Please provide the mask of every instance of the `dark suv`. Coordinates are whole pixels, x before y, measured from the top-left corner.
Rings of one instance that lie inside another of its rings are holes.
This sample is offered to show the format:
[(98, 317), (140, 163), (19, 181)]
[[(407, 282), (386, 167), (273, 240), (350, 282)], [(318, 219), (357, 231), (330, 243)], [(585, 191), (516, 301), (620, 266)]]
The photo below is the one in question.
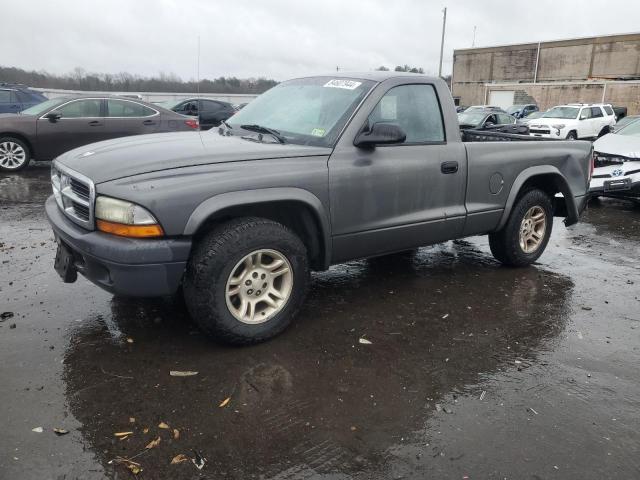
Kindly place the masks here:
[(17, 113), (25, 109), (40, 103), (48, 99), (44, 95), (25, 86), (18, 84), (0, 83), (0, 113)]

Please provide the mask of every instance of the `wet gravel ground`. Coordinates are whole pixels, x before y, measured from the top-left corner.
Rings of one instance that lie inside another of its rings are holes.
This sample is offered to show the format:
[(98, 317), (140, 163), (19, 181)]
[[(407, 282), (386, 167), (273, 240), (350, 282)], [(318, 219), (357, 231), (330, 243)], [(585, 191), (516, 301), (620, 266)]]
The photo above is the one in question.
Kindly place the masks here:
[[(486, 239), (481, 237), (424, 248), (414, 253), (346, 264), (314, 276), (310, 296), (296, 324), (269, 343), (243, 349), (221, 346), (207, 339), (191, 323), (180, 300), (135, 300), (113, 297), (81, 278), (74, 285), (63, 285), (53, 270), (55, 245), (41, 206), (49, 193), (48, 165), (42, 164), (16, 175), (0, 175), (0, 312), (13, 312), (0, 319), (0, 479), (120, 479), (134, 476), (117, 457), (133, 458), (142, 470), (136, 478), (323, 479), (640, 479), (640, 206), (608, 199), (591, 205), (580, 223), (567, 229), (557, 220), (548, 250), (537, 265), (524, 269), (506, 269), (491, 258)], [(174, 456), (196, 457), (196, 452), (207, 460), (201, 471), (189, 460), (171, 466)], [(170, 370), (199, 372), (193, 377), (172, 377)], [(134, 432), (123, 440), (113, 434), (118, 432)], [(144, 447), (159, 437), (161, 443), (148, 450)], [(70, 431), (56, 436), (53, 427)]]

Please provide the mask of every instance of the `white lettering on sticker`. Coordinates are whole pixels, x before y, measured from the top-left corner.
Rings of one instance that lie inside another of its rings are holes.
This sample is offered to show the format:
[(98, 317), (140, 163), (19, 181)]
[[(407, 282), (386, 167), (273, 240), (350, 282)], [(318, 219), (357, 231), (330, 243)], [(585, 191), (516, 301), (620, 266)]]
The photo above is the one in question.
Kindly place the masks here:
[(340, 88), (344, 89), (353, 90), (359, 87), (363, 83), (357, 81), (342, 79), (332, 79), (325, 84), (324, 87), (336, 88)]

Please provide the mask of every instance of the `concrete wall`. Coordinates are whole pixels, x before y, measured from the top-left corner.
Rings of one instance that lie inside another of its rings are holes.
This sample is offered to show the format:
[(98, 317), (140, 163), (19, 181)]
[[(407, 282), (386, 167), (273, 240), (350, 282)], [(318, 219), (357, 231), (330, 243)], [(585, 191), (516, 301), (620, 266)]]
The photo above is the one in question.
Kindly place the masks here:
[[(556, 105), (568, 103), (609, 103), (616, 106), (624, 106), (628, 108), (628, 114), (640, 114), (640, 81), (620, 81), (616, 82), (587, 82), (573, 83), (569, 82), (539, 83), (486, 84), (487, 98), (489, 98), (489, 92), (495, 90), (515, 90), (515, 103), (536, 103), (543, 111)], [(484, 99), (484, 92), (483, 92), (478, 103), (482, 104)]]
[[(171, 100), (176, 100), (197, 96), (193, 93), (173, 93), (151, 92), (120, 92), (78, 91), (54, 89), (32, 88), (39, 91), (49, 98), (53, 98), (61, 96), (86, 95), (88, 94), (103, 95), (140, 95), (144, 101), (151, 102), (161, 102)], [(258, 96), (254, 94), (218, 94), (202, 93), (198, 95), (202, 98), (207, 98), (224, 101), (234, 104), (245, 103), (249, 102)]]
[[(640, 79), (640, 34), (629, 34), (548, 42), (470, 49), (459, 49), (454, 51), (452, 93), (463, 105), (482, 104), (485, 98), (485, 84), (506, 83), (561, 82), (583, 82), (587, 80), (611, 80)], [(586, 86), (581, 83), (577, 86), (558, 85), (556, 93), (550, 93), (556, 87), (544, 87), (544, 98), (554, 98), (559, 103), (573, 102), (592, 97), (599, 87)], [(629, 99), (623, 98), (620, 104), (625, 105), (638, 103), (633, 97), (637, 87), (615, 86), (616, 95), (632, 95)]]

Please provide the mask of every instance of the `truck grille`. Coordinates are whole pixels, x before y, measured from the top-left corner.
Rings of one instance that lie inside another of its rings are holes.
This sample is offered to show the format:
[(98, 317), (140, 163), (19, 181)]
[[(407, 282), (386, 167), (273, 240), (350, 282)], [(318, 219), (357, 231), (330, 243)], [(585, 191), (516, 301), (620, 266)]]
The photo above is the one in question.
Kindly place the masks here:
[(51, 171), (51, 179), (54, 196), (59, 207), (70, 220), (86, 229), (93, 230), (94, 226), (93, 212), (95, 196), (95, 189), (92, 181), (84, 176), (53, 161)]
[(530, 128), (529, 132), (532, 134), (550, 134), (550, 130), (546, 129), (538, 129)]

